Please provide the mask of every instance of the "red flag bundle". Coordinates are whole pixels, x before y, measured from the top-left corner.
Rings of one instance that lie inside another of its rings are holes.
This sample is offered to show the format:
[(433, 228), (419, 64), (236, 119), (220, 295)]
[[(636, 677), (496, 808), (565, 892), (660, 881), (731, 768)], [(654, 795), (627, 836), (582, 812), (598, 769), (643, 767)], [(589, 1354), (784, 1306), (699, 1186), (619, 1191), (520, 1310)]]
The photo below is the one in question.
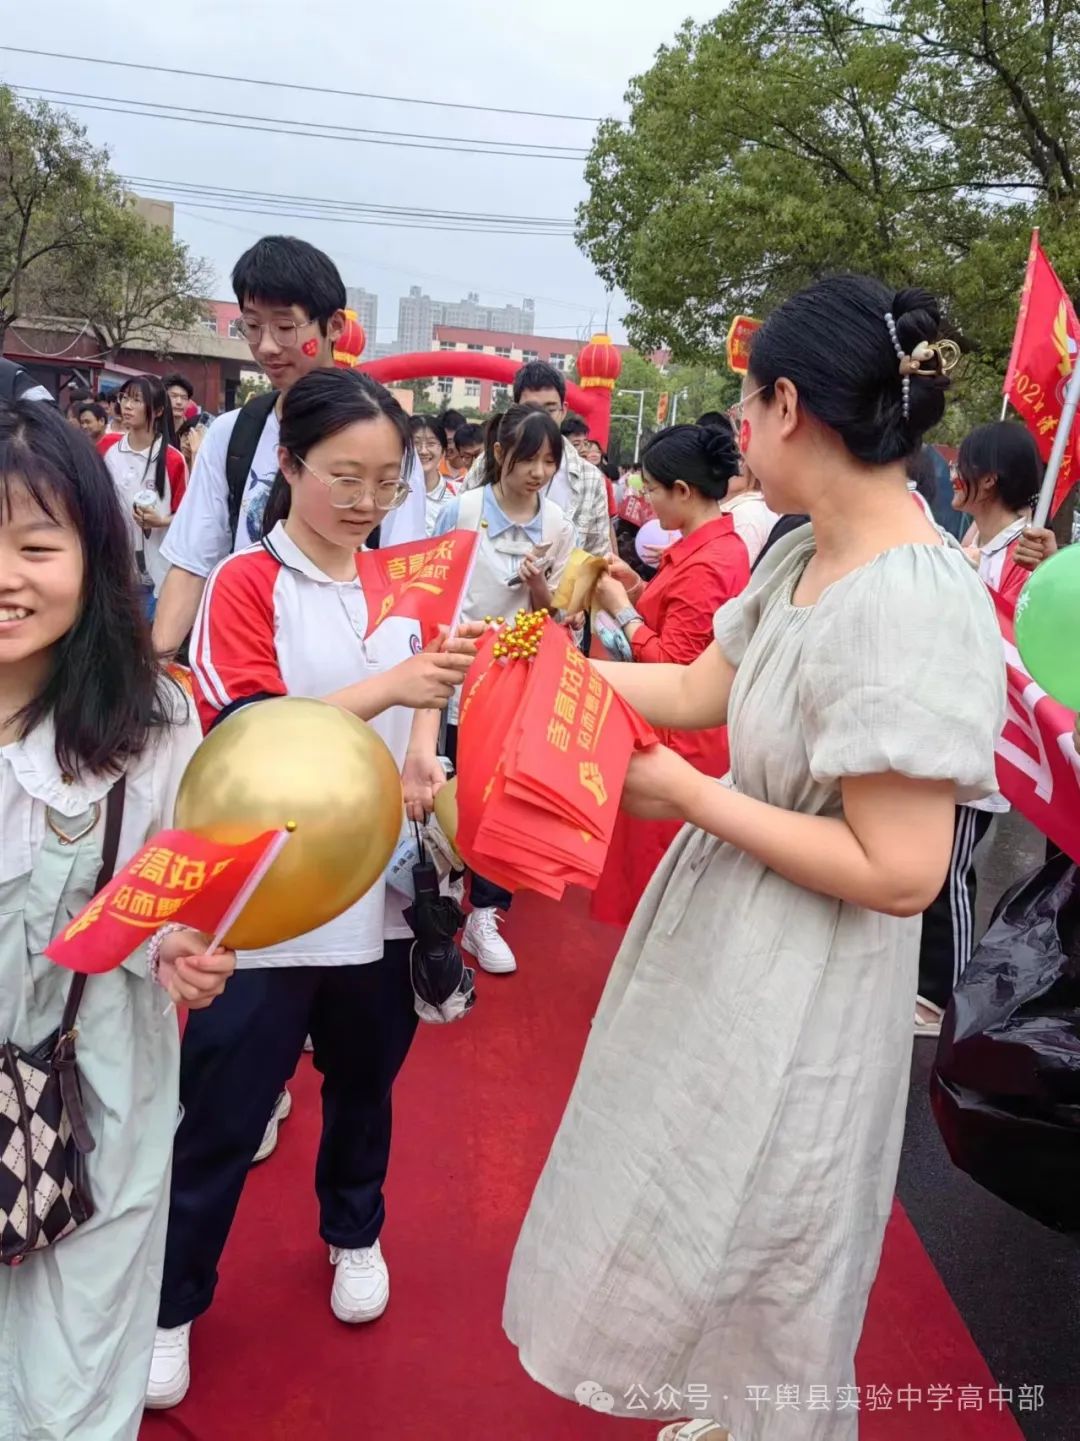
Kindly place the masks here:
[(658, 743), (655, 733), (626, 704), (546, 614), (523, 614), (509, 627), (485, 640), (466, 683), (459, 720), (457, 849), (475, 871), (510, 890), (528, 888), (558, 899), (570, 882), (595, 889), (605, 861), (632, 752)]
[[(1041, 248), (1037, 229), (1033, 234), (1015, 335), (1003, 392), (1030, 429), (1044, 461), (1048, 459), (1062, 413), (1065, 393), (1080, 343), (1080, 327), (1071, 299)], [(1080, 444), (1080, 426), (1076, 427), (1062, 459), (1050, 512), (1054, 514), (1080, 473), (1076, 455)]]
[(287, 840), (287, 831), (269, 831), (244, 844), (220, 844), (179, 829), (158, 832), (67, 926), (44, 952), (55, 962), (75, 971), (95, 974), (114, 969), (165, 923), (179, 922), (218, 937), (228, 930)]
[(356, 563), (368, 610), (368, 620), (365, 639), (390, 615), (419, 620), (425, 644), (436, 637), (440, 626), (456, 627), (471, 577), (479, 536), (478, 532), (457, 530), (440, 537), (413, 542), (383, 549), (357, 552)]

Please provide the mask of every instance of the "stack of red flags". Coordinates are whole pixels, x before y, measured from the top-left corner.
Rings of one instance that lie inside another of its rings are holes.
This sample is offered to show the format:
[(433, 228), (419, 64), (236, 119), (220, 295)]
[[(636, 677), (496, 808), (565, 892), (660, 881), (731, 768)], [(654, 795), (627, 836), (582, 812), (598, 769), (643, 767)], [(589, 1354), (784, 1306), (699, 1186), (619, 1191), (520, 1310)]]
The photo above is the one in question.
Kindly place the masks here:
[(458, 737), (458, 850), (474, 871), (511, 891), (526, 888), (559, 900), (570, 882), (594, 889), (605, 863), (628, 766), (634, 751), (656, 745), (658, 737), (609, 685), (546, 613), (521, 614), (512, 625), (486, 638), (464, 686)]

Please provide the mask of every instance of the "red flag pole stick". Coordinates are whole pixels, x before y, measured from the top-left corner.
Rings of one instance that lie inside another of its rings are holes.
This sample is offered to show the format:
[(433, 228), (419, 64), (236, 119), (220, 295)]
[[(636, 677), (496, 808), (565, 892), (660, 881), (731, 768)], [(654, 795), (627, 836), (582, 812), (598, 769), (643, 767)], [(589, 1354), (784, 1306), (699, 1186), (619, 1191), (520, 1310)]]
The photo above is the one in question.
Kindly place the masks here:
[(1033, 519), (1033, 527), (1038, 528), (1045, 526), (1056, 489), (1058, 475), (1070, 437), (1080, 398), (1080, 355), (1074, 363), (1066, 392), (1061, 416), (1048, 462)]
[(236, 921), (256, 889), (280, 854), (292, 833), (286, 830), (278, 833), (268, 847), (266, 852), (234, 899), (218, 926), (207, 950), (207, 954), (213, 954), (221, 945), (224, 938)]

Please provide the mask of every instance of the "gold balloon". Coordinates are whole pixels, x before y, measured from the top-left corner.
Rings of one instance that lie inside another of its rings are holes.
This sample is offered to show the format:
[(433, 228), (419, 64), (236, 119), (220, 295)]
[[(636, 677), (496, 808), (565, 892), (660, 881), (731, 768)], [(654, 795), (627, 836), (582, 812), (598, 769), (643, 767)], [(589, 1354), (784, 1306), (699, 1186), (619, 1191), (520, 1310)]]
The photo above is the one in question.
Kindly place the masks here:
[(458, 826), (458, 804), (457, 795), (458, 781), (456, 776), (436, 793), (434, 801), (434, 815), (456, 858), (461, 859), (456, 846), (456, 838)]
[(317, 700), (283, 698), (246, 705), (215, 728), (199, 747), (185, 771), (176, 799), (176, 825), (221, 843), (244, 842), (268, 830), (291, 829), (290, 838), (225, 939), (235, 949), (257, 950), (311, 931), (340, 915), (365, 894), (383, 873), (399, 840), (403, 817), (403, 796), (399, 772), (387, 745), (371, 727), (338, 707)]

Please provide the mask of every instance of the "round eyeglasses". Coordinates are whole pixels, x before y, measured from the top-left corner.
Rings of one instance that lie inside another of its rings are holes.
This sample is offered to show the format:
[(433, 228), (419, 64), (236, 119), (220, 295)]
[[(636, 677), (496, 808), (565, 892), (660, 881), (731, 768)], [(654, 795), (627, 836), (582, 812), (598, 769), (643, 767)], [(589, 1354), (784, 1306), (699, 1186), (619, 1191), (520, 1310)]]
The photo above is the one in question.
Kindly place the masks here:
[(371, 498), (376, 509), (385, 512), (401, 507), (408, 495), (411, 487), (404, 480), (384, 481), (371, 486), (363, 479), (351, 476), (326, 477), (318, 473), (303, 459), (298, 458), (300, 465), (329, 490), (330, 503), (333, 508), (345, 510), (356, 508), (366, 496)]

